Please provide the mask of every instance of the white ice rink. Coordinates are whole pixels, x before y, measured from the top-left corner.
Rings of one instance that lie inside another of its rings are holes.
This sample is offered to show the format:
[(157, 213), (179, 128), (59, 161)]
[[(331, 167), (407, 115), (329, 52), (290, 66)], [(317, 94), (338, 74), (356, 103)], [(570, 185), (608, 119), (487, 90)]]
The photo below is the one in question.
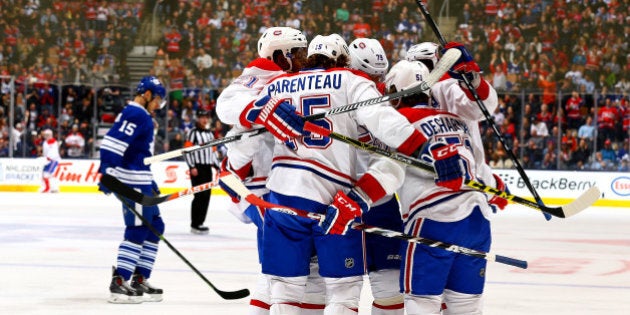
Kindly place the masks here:
[[(151, 282), (165, 290), (164, 302), (133, 305), (115, 305), (107, 303), (111, 266), (115, 263), (117, 247), (122, 237), (123, 226), (119, 203), (114, 197), (100, 194), (66, 194), (0, 193), (0, 314), (220, 314), (238, 315), (246, 313), (248, 299), (230, 301), (222, 300), (164, 244), (161, 245)], [(541, 214), (521, 206), (511, 206), (493, 218), (493, 253), (528, 260), (530, 267), (526, 270), (490, 262), (488, 266), (484, 314), (539, 314), (568, 315), (585, 314), (630, 315), (630, 209), (612, 208), (590, 208), (573, 218), (545, 221)], [(254, 227), (240, 223), (224, 210), (229, 204), (227, 197), (215, 196), (212, 200), (207, 222), (210, 228), (210, 235), (190, 235), (188, 225), (190, 197), (162, 204), (161, 210), (166, 223), (165, 237), (216, 286), (224, 290), (253, 289), (258, 270)], [(369, 314), (369, 292), (364, 292), (359, 314)]]

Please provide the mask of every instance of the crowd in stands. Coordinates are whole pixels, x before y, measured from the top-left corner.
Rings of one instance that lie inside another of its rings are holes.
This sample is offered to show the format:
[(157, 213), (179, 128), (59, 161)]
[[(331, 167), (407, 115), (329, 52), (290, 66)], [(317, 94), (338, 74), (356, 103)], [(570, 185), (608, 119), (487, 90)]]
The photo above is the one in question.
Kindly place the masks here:
[[(436, 41), (431, 28), (427, 26), (414, 1), (391, 0), (301, 1), (275, 0), (232, 1), (208, 0), (106, 1), (48, 1), (16, 0), (12, 6), (1, 4), (0, 24), (4, 31), (0, 36), (0, 75), (16, 75), (18, 83), (30, 80), (72, 82), (129, 83), (125, 56), (138, 34), (142, 16), (150, 15), (156, 4), (161, 38), (151, 73), (161, 78), (171, 90), (168, 110), (156, 115), (156, 124), (160, 126), (156, 147), (159, 152), (176, 149), (183, 145), (182, 135), (193, 126), (197, 108), (212, 110), (219, 92), (256, 56), (256, 45), (259, 35), (269, 26), (290, 26), (302, 30), (309, 40), (317, 34), (339, 33), (349, 42), (358, 37), (377, 38), (386, 50), (391, 65), (403, 57), (411, 45), (424, 41)], [(450, 11), (457, 19), (455, 31), (443, 34), (447, 39), (462, 42), (467, 46), (500, 96), (500, 106), (492, 115), (506, 142), (526, 167), (544, 169), (627, 170), (630, 115), (630, 0), (472, 0), (468, 1), (450, 1)], [(37, 87), (37, 101), (19, 100), (25, 114), (34, 105), (38, 116), (57, 116), (55, 124), (67, 122), (59, 138), (64, 139), (75, 124), (86, 139), (85, 157), (93, 140), (92, 130), (83, 130), (84, 117), (91, 118), (94, 104), (83, 100), (97, 97), (100, 114), (104, 92), (76, 85), (71, 98), (72, 106), (63, 106), (64, 113), (54, 113), (45, 103), (47, 86)], [(486, 155), (492, 166), (511, 167), (511, 161), (486, 122), (481, 128), (488, 139)], [(34, 129), (24, 113), (16, 122), (23, 123), (19, 127), (31, 132), (40, 130), (46, 120), (39, 117)], [(429, 0), (428, 7), (436, 19), (443, 1)], [(220, 137), (229, 129), (214, 117), (215, 136)], [(12, 130), (4, 120), (1, 147)], [(61, 93), (65, 104), (69, 94), (64, 87)], [(114, 113), (124, 104), (109, 106)], [(113, 88), (114, 95), (122, 91)]]

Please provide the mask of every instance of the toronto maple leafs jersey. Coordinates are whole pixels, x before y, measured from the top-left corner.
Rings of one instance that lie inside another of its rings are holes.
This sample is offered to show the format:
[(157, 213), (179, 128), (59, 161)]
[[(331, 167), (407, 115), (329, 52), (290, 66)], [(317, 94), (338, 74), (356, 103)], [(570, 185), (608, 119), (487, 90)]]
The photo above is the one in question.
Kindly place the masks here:
[[(330, 203), (335, 193), (341, 189), (346, 190), (352, 187), (357, 178), (358, 162), (356, 149), (348, 144), (314, 134), (294, 139), (289, 145), (275, 145), (272, 168), (267, 185), (269, 189), (286, 195), (303, 197), (324, 204)], [(317, 69), (284, 75), (274, 79), (265, 88), (262, 93), (288, 101), (304, 116), (327, 111), (342, 106), (382, 96), (372, 81), (347, 69), (334, 68), (326, 70)], [(355, 139), (359, 136), (359, 126), (363, 126), (382, 142), (393, 148), (398, 148), (411, 137), (415, 130), (397, 111), (387, 104), (380, 104), (363, 107), (347, 113), (332, 115), (314, 122), (323, 127)], [(390, 166), (394, 161), (381, 159), (371, 163), (369, 173), (377, 178), (386, 194), (392, 194), (397, 186), (397, 178), (403, 174)]]
[(108, 168), (115, 170), (107, 173), (114, 176), (122, 182), (129, 185), (151, 185), (153, 178), (149, 165), (143, 163), (144, 158), (152, 156), (154, 136), (154, 127), (152, 118), (150, 114), (144, 107), (137, 103), (133, 102), (129, 102), (117, 117), (114, 124), (102, 140), (100, 148), (100, 158), (101, 164), (98, 172), (105, 173)]

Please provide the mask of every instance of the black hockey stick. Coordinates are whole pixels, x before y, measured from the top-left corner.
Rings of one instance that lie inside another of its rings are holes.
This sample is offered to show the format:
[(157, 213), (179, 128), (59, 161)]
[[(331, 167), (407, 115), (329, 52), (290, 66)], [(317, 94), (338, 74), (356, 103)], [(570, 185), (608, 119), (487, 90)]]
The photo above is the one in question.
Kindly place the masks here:
[[(311, 121), (338, 114), (345, 113), (356, 110), (363, 107), (374, 105), (409, 96), (422, 92), (431, 88), (431, 86), (439, 81), (461, 56), (461, 52), (455, 49), (451, 49), (438, 61), (435, 67), (430, 73), (424, 82), (419, 85), (409, 89), (374, 98), (337, 107), (327, 111), (303, 117), (305, 121)], [(198, 145), (171, 151), (145, 158), (143, 162), (146, 165), (156, 162), (178, 157), (188, 153), (204, 149), (221, 144), (228, 143), (260, 134), (267, 131), (265, 128), (260, 128), (212, 141), (206, 144)]]
[[(599, 199), (601, 193), (596, 186), (592, 187), (571, 203), (560, 207), (550, 207), (536, 203), (524, 198), (497, 189), (476, 181), (466, 179), (464, 182), (468, 187), (512, 201), (560, 218), (566, 218), (574, 215), (586, 209)], [(332, 131), (312, 123), (305, 124), (305, 130), (347, 143), (360, 149), (378, 154), (395, 160), (401, 163), (416, 167), (435, 174), (433, 166), (421, 160), (395, 152), (389, 151), (381, 148), (349, 137)]]
[[(480, 251), (452, 244), (420, 237), (413, 236), (400, 232), (373, 226), (357, 223), (352, 223), (351, 227), (358, 230), (362, 230), (366, 232), (380, 235), (386, 237), (400, 239), (410, 242), (422, 244), (431, 247), (436, 247), (456, 253), (488, 260), (525, 269), (527, 268), (527, 262), (522, 260)], [(220, 177), (220, 180), (238, 194), (241, 199), (245, 200), (254, 205), (287, 214), (311, 219), (321, 221), (325, 215), (294, 208), (278, 205), (265, 201), (251, 192), (234, 174), (227, 174)]]
[[(512, 161), (528, 189), (532, 194), (535, 200), (539, 205), (544, 206), (542, 199), (533, 186), (518, 159), (510, 148), (506, 143), (491, 115), (470, 81), (464, 74), (462, 77), (467, 88), (472, 94), (477, 104), (499, 140)], [(441, 33), (436, 23), (423, 3), (422, 0), (416, 0), (416, 3), (424, 17), (438, 39), (442, 47), (446, 46), (447, 42)], [(543, 212), (546, 220), (550, 220), (551, 216), (547, 213)]]
[(112, 176), (107, 174), (103, 174), (101, 181), (105, 187), (109, 188), (114, 194), (125, 206), (125, 208), (133, 212), (141, 220), (143, 224), (149, 228), (151, 232), (157, 236), (161, 240), (183, 261), (207, 284), (222, 298), (228, 300), (239, 299), (247, 297), (250, 293), (248, 289), (243, 289), (235, 291), (225, 291), (221, 290), (216, 287), (165, 238), (164, 235), (160, 234), (143, 215), (136, 210), (134, 206), (130, 205), (128, 200), (140, 203), (126, 195), (131, 191), (141, 194)]
[(165, 202), (211, 189), (217, 185), (215, 182), (209, 182), (205, 183), (173, 193), (159, 196), (153, 196), (145, 195), (138, 191), (137, 191), (121, 182), (116, 178), (107, 174), (103, 174), (100, 181), (108, 188), (112, 191), (121, 195), (133, 201), (133, 202), (141, 204), (145, 206), (153, 206)]

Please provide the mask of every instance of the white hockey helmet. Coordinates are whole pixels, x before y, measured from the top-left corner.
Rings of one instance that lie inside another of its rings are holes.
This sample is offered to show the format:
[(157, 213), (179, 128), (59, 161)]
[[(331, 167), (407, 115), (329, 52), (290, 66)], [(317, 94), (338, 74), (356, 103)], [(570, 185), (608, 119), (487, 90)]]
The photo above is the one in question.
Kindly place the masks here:
[(290, 58), (291, 50), (294, 48), (307, 47), (307, 41), (302, 32), (296, 29), (288, 27), (269, 27), (258, 40), (258, 53), (261, 58), (273, 59), (273, 53), (277, 50), (281, 50), (286, 58)]
[(340, 56), (344, 55), (348, 58), (350, 58), (350, 54), (348, 46), (346, 42), (343, 38), (343, 37), (336, 33), (334, 33), (327, 36), (337, 45), (337, 48), (340, 52)]
[(50, 129), (44, 129), (42, 132), (42, 137), (46, 140), (47, 140), (53, 137), (53, 131)]
[[(403, 91), (417, 86), (426, 80), (430, 72), (429, 71), (426, 65), (420, 62), (416, 61), (401, 60), (392, 67), (385, 77), (385, 84), (387, 91), (391, 91), (393, 87), (397, 91)], [(430, 90), (425, 90), (422, 92), (430, 97)]]
[(348, 55), (347, 51), (347, 46), (343, 38), (337, 34), (325, 35), (327, 36), (317, 35), (309, 42), (307, 57), (309, 57), (316, 54), (320, 54), (332, 59), (335, 60), (340, 56), (344, 54)]
[(418, 44), (417, 44), (410, 47), (405, 56), (408, 61), (415, 61), (426, 60), (431, 62), (434, 68), (438, 60), (438, 51), (439, 47), (436, 43), (430, 42), (423, 42)]
[(349, 46), (351, 61), (351, 68), (363, 71), (370, 75), (377, 76), (385, 75), (389, 66), (385, 51), (378, 40), (369, 38), (356, 38)]

